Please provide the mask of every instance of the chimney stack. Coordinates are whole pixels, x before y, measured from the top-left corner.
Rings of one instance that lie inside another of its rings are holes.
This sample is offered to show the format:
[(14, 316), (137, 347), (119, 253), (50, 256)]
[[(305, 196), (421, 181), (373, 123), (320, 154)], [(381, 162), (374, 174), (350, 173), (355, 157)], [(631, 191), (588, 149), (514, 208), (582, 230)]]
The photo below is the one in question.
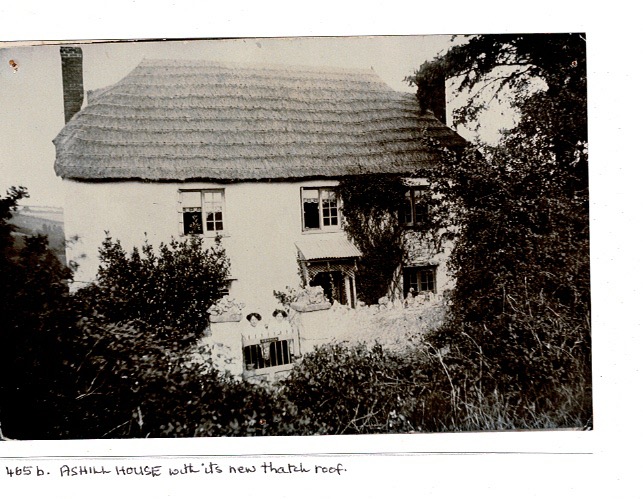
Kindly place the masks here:
[(442, 64), (435, 62), (425, 62), (412, 80), (417, 85), (417, 91), (416, 96), (418, 100), (420, 108), (420, 115), (424, 114), (428, 111), (432, 112), (438, 120), (447, 125), (446, 102), (446, 71)]
[(83, 76), (82, 49), (79, 47), (62, 46), (60, 49), (62, 67), (63, 89), (65, 120), (67, 124), (75, 114), (81, 109), (84, 99)]
[(443, 70), (436, 69), (431, 75), (427, 82), (427, 85), (425, 97), (425, 103), (426, 109), (432, 112), (442, 123), (446, 124), (446, 76)]

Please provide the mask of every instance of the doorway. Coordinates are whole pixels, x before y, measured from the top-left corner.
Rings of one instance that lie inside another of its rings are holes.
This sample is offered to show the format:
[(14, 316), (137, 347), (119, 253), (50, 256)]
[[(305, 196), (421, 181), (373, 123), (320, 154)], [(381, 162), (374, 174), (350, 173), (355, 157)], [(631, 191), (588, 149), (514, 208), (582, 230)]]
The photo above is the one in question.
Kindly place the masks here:
[(329, 300), (331, 304), (336, 301), (343, 305), (348, 305), (348, 300), (345, 291), (344, 277), (342, 271), (325, 271), (317, 273), (310, 283), (311, 286), (321, 286), (327, 299)]

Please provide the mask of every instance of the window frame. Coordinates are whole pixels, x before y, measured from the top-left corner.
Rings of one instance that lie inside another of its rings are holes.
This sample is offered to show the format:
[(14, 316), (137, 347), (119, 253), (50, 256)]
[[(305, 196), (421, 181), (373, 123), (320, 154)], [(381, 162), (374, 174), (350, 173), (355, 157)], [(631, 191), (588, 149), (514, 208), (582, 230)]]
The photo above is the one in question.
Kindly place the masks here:
[[(415, 295), (422, 293), (424, 294), (429, 293), (437, 294), (437, 265), (426, 265), (422, 266), (407, 266), (403, 268), (403, 291), (405, 298), (412, 286), (415, 291)], [(422, 272), (429, 272), (432, 277), (429, 282), (430, 282), (432, 289), (419, 289), (418, 284), (422, 283), (420, 276)], [(407, 278), (408, 280), (408, 287), (407, 284)]]
[[(225, 234), (227, 223), (225, 213), (225, 189), (221, 188), (189, 188), (187, 189), (179, 189), (178, 192), (179, 199), (180, 231), (181, 236), (187, 236), (214, 237)], [(199, 208), (201, 216), (201, 232), (186, 232), (185, 222), (186, 204), (184, 197), (188, 193), (198, 193), (200, 198), (200, 207), (190, 206), (186, 208)], [(213, 207), (220, 206), (220, 211), (214, 209), (210, 212), (214, 215), (212, 220), (206, 220), (209, 212), (206, 208), (211, 203)], [(220, 195), (220, 201), (217, 202), (207, 201), (205, 197), (208, 194), (216, 194)], [(213, 224), (214, 228), (210, 230), (208, 228), (208, 223)], [(217, 220), (216, 213), (221, 213), (220, 220)], [(217, 229), (217, 223), (220, 223), (221, 228)]]
[[(422, 197), (429, 195), (429, 186), (410, 186), (405, 194), (405, 207), (401, 217), (403, 225), (408, 228), (422, 228), (426, 226), (426, 219), (418, 222), (417, 217), (417, 203), (416, 199), (420, 199), (420, 196), (416, 196), (417, 191), (423, 193)], [(407, 211), (408, 207), (407, 202), (407, 192), (410, 198), (411, 221), (407, 221)], [(423, 216), (427, 217), (428, 213)]]
[[(309, 187), (300, 187), (300, 201), (301, 223), (301, 229), (303, 233), (332, 232), (337, 232), (343, 230), (342, 204), (336, 186), (311, 186)], [(304, 191), (314, 190), (318, 191), (317, 200), (318, 198), (318, 219), (319, 227), (306, 228), (306, 221), (304, 204)], [(327, 217), (324, 215), (323, 196), (323, 192), (332, 192), (335, 196), (337, 214), (336, 212), (337, 224), (324, 225), (324, 218), (335, 218), (331, 213)]]

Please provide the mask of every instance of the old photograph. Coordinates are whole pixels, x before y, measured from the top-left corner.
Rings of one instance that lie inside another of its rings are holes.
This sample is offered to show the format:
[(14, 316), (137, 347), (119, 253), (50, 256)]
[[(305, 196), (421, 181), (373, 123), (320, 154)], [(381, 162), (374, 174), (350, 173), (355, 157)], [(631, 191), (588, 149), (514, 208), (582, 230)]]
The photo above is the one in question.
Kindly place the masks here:
[(586, 42), (583, 33), (474, 35), (201, 39), (164, 41), (64, 42), (0, 46), (0, 64), (3, 154), (0, 160), (0, 437), (4, 440), (104, 439), (187, 437), (351, 435), (593, 428), (591, 352)]

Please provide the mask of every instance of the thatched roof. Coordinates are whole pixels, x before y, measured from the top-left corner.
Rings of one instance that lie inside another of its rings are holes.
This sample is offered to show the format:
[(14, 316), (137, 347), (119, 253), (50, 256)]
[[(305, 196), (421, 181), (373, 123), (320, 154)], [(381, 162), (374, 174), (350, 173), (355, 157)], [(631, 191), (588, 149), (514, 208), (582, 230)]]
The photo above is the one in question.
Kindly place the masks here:
[(461, 145), (465, 141), (429, 113), (421, 118), (415, 96), (391, 90), (373, 71), (273, 66), (260, 67), (187, 60), (177, 61), (145, 60), (117, 84), (88, 94), (88, 103), (62, 130), (54, 141), (56, 148), (55, 170), (60, 177), (89, 180), (118, 179), (171, 180), (207, 179), (224, 181), (332, 177), (366, 173), (406, 173), (419, 167), (431, 166), (432, 158), (421, 142), (423, 132), (447, 145)]

